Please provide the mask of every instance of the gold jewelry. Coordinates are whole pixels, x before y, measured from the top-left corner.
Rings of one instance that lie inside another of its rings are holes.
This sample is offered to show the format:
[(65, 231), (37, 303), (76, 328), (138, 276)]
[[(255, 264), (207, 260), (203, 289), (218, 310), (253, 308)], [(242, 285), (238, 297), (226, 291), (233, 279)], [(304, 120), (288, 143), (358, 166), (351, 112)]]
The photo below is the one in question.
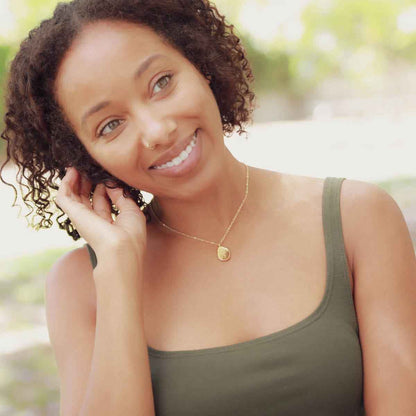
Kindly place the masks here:
[(150, 146), (148, 143), (144, 142), (144, 145), (147, 149), (154, 150), (156, 146)]
[(149, 205), (150, 209), (159, 223), (166, 228), (178, 234), (200, 241), (216, 245), (217, 247), (217, 259), (223, 262), (230, 260), (231, 256), (230, 249), (222, 245), (224, 240), (228, 234), (248, 196), (249, 173), (249, 169), (246, 164), (246, 187), (245, 194), (244, 198), (232, 220), (225, 233), (219, 243), (214, 242), (203, 239), (198, 237), (192, 236), (176, 230), (170, 227), (161, 221), (153, 209), (152, 204), (153, 200)]

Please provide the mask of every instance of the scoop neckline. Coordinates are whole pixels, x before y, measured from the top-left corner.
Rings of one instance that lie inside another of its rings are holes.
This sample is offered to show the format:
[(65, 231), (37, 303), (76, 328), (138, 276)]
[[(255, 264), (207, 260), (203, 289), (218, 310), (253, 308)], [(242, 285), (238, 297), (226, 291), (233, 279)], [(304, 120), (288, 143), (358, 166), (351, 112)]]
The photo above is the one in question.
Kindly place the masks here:
[(287, 327), (272, 333), (249, 340), (227, 345), (188, 350), (158, 350), (148, 345), (147, 347), (149, 355), (167, 358), (201, 355), (235, 351), (245, 349), (255, 345), (271, 341), (297, 331), (311, 324), (321, 316), (325, 310), (328, 304), (329, 295), (332, 288), (332, 273), (326, 272), (326, 288), (322, 299), (316, 309), (310, 314), (302, 320)]
[[(324, 294), (320, 302), (313, 312), (301, 320), (283, 329), (249, 340), (227, 345), (187, 350), (159, 350), (147, 345), (148, 354), (151, 356), (167, 358), (187, 357), (194, 356), (229, 352), (246, 349), (256, 345), (278, 339), (297, 331), (311, 324), (318, 319), (324, 312), (328, 304), (333, 285), (333, 276), (334, 272), (333, 267), (332, 256), (328, 256), (330, 241), (324, 240), (325, 247), (326, 277)], [(329, 193), (327, 189), (329, 181), (329, 177), (327, 177), (324, 182), (322, 200), (322, 214), (321, 218), (322, 224), (324, 228), (324, 217), (325, 201)], [(330, 223), (327, 232), (328, 236), (332, 235), (331, 225)]]

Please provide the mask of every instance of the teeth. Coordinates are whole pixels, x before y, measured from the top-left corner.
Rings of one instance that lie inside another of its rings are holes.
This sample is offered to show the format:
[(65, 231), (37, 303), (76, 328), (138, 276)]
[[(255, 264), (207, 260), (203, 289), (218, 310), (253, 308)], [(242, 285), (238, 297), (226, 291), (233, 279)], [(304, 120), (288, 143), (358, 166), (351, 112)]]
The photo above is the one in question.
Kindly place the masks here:
[(196, 144), (196, 141), (197, 133), (195, 132), (191, 141), (188, 145), (185, 150), (182, 151), (179, 155), (168, 162), (159, 166), (154, 166), (155, 169), (163, 169), (178, 165), (180, 164), (187, 159), (193, 148)]

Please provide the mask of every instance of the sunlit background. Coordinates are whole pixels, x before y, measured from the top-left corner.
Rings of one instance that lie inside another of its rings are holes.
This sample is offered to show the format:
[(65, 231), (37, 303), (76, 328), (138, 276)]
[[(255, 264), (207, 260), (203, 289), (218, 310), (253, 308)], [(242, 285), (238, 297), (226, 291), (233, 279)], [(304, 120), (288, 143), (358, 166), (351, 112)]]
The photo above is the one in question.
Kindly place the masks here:
[[(218, 7), (235, 26), (245, 45), (256, 79), (254, 86), (258, 98), (253, 125), (249, 127), (247, 136), (227, 138), (225, 143), (237, 158), (251, 165), (282, 172), (319, 177), (336, 176), (372, 182), (389, 192), (401, 208), (416, 248), (416, 148), (415, 143), (416, 117), (416, 5), (414, 0), (216, 0)], [(83, 239), (75, 243), (60, 229), (34, 231), (25, 224), (26, 208), (11, 207), (14, 197), (12, 189), (0, 182), (0, 225), (3, 237), (0, 246), (0, 415), (58, 415), (59, 399), (57, 370), (49, 343), (44, 310), (44, 279), (47, 271), (59, 255), (84, 243)], [(57, 2), (52, 0), (0, 0), (0, 93), (6, 77), (8, 65), (20, 43), (30, 29), (51, 13)], [(11, 165), (5, 173), (12, 182), (15, 170)], [(4, 144), (0, 143), (0, 160), (4, 160)], [(1, 103), (0, 114), (5, 113)], [(152, 196), (145, 193), (147, 201)]]

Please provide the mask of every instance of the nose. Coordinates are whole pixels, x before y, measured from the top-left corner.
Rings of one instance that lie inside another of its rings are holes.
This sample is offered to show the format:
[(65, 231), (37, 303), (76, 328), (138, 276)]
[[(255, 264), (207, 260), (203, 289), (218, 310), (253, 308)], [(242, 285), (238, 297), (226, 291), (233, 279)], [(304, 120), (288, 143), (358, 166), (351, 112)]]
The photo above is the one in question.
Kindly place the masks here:
[(176, 122), (170, 117), (157, 115), (149, 111), (142, 111), (138, 119), (141, 142), (145, 148), (153, 148), (158, 145), (164, 146), (169, 146), (171, 141), (173, 140), (172, 134), (177, 128)]

